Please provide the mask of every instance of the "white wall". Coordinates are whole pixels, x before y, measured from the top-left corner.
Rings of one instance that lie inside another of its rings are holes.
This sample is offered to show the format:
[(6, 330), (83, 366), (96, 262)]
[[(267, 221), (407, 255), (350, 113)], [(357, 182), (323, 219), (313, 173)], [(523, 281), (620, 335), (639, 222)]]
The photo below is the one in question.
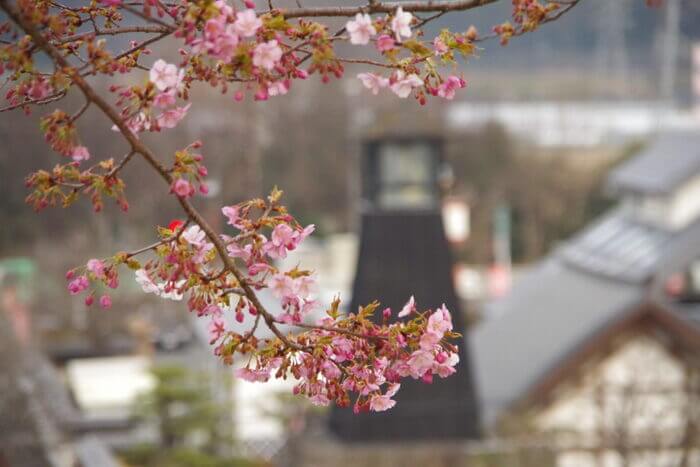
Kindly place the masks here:
[[(581, 380), (559, 390), (554, 402), (534, 418), (537, 428), (551, 435), (564, 449), (558, 459), (558, 467), (618, 467), (624, 464), (618, 447), (636, 445), (654, 446), (653, 451), (643, 453), (635, 448), (629, 458), (629, 465), (640, 467), (662, 466), (667, 467), (678, 465), (682, 452), (678, 449), (657, 448), (658, 445), (672, 445), (681, 442), (684, 432), (689, 401), (686, 395), (686, 372), (680, 361), (657, 341), (649, 337), (639, 335), (625, 343), (605, 359), (586, 369)], [(693, 465), (700, 465), (700, 459), (696, 454)], [(599, 446), (608, 446), (599, 450)]]

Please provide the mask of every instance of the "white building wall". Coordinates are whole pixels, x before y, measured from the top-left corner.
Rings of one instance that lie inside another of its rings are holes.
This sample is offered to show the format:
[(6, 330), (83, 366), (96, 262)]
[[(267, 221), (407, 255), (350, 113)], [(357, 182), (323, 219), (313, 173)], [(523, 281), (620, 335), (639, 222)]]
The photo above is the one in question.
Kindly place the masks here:
[[(656, 340), (645, 336), (639, 336), (627, 342), (601, 362), (586, 370), (579, 384), (560, 390), (553, 403), (535, 417), (535, 424), (539, 430), (550, 434), (561, 448), (557, 461), (558, 467), (621, 467), (628, 464), (637, 467), (679, 466), (682, 453), (680, 449), (658, 447), (677, 445), (683, 441), (689, 401), (686, 395), (686, 372), (681, 362)], [(700, 465), (700, 459), (696, 453), (690, 465)], [(623, 455), (624, 448), (631, 448), (625, 464)]]

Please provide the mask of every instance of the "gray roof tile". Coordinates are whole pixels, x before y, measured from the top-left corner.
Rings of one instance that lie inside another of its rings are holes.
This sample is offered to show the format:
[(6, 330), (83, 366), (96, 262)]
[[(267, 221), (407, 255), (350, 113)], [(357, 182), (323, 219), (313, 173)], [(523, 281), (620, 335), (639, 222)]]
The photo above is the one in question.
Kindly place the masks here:
[(611, 172), (607, 181), (608, 188), (615, 193), (628, 192), (635, 192), (647, 194), (668, 194), (700, 171), (700, 131), (675, 131), (661, 134), (657, 137), (637, 156), (623, 163)]

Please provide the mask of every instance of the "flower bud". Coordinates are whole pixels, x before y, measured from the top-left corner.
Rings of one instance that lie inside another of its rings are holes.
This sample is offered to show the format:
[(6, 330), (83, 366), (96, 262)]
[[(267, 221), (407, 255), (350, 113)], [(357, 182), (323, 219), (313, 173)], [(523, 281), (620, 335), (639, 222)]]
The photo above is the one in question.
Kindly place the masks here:
[(106, 295), (101, 296), (99, 301), (100, 305), (103, 309), (107, 309), (111, 308), (112, 304), (112, 301), (110, 296), (105, 294)]
[(391, 309), (389, 308), (385, 308), (382, 313), (383, 313), (383, 317), (386, 321), (387, 320), (391, 317)]

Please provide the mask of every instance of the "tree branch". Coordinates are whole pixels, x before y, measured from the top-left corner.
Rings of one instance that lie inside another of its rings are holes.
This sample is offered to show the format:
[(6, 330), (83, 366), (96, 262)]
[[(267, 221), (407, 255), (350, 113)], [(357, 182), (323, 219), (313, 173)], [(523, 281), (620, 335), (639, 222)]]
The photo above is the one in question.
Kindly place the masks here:
[[(92, 102), (114, 123), (131, 146), (132, 150), (141, 155), (152, 168), (170, 185), (173, 181), (172, 177), (167, 169), (158, 160), (153, 152), (130, 130), (117, 111), (106, 102), (68, 62), (64, 56), (45, 38), (38, 31), (29, 20), (25, 19), (19, 11), (9, 4), (9, 0), (0, 0), (0, 6), (14, 22), (30, 35), (37, 46), (46, 52), (56, 65), (61, 67), (83, 93), (88, 100)], [(235, 265), (233, 259), (228, 256), (224, 242), (187, 198), (177, 197), (178, 201), (190, 220), (200, 226), (217, 251), (226, 269), (231, 272), (242, 287), (246, 296), (261, 315), (272, 332), (287, 346), (296, 350), (303, 350), (299, 345), (289, 340), (279, 329), (276, 325), (274, 316), (268, 312), (259, 300), (253, 289), (246, 282), (241, 272)]]
[[(393, 13), (400, 7), (407, 12), (421, 12), (428, 13), (456, 11), (463, 11), (494, 3), (500, 0), (440, 0), (438, 1), (421, 1), (399, 2), (393, 1), (389, 2), (371, 1), (366, 6), (340, 7), (316, 7), (289, 9), (283, 9), (274, 10), (282, 14), (285, 18), (310, 17), (350, 17), (362, 12), (369, 13)], [(274, 11), (270, 10), (262, 13), (269, 13)]]

